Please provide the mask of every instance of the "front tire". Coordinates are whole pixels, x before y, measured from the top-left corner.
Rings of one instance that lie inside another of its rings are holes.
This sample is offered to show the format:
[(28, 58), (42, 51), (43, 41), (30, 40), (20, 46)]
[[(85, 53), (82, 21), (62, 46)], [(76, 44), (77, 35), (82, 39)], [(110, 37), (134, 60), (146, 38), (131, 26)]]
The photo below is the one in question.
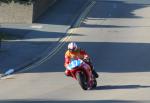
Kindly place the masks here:
[(86, 75), (85, 77), (84, 73), (80, 72), (79, 71), (76, 75), (78, 81), (80, 85), (83, 90), (87, 90), (88, 87), (87, 86)]

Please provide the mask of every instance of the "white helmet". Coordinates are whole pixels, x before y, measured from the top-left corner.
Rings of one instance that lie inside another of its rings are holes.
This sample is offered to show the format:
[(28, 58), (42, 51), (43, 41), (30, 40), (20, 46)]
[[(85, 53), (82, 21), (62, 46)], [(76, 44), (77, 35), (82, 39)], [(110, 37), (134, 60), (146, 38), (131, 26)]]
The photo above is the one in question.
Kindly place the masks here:
[(78, 48), (76, 43), (74, 42), (72, 42), (68, 44), (68, 50), (74, 51), (78, 49), (76, 48)]

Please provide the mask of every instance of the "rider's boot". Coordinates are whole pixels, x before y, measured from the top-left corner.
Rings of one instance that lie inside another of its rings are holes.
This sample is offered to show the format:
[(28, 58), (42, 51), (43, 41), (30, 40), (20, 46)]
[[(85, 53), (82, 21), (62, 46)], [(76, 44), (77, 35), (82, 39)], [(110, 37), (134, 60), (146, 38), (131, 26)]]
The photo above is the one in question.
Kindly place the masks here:
[(94, 78), (98, 78), (99, 76), (97, 72), (93, 69), (92, 70), (92, 74), (96, 77)]
[(99, 76), (97, 72), (95, 70), (93, 65), (91, 63), (90, 67), (91, 66), (92, 73), (95, 77), (96, 78), (100, 77)]
[(97, 72), (95, 71), (94, 67), (91, 62), (87, 62), (90, 66), (92, 71), (92, 75), (93, 74), (95, 78), (98, 78), (99, 76)]

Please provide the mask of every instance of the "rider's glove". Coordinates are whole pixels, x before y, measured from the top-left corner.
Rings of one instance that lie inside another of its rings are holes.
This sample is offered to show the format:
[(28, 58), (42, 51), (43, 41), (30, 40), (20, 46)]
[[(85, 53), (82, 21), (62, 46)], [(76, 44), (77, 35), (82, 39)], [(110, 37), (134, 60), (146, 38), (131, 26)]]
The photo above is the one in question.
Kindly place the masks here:
[(83, 60), (83, 61), (88, 62), (90, 62), (90, 58), (87, 56), (85, 56)]

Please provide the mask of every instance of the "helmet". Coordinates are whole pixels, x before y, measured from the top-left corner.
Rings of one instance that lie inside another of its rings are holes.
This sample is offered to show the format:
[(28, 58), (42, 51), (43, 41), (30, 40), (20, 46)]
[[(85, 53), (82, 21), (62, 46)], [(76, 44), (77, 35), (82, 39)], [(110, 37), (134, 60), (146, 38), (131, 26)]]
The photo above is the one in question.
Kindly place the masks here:
[(72, 42), (68, 44), (68, 50), (72, 51), (76, 51), (77, 49), (78, 48), (76, 43), (74, 42)]

